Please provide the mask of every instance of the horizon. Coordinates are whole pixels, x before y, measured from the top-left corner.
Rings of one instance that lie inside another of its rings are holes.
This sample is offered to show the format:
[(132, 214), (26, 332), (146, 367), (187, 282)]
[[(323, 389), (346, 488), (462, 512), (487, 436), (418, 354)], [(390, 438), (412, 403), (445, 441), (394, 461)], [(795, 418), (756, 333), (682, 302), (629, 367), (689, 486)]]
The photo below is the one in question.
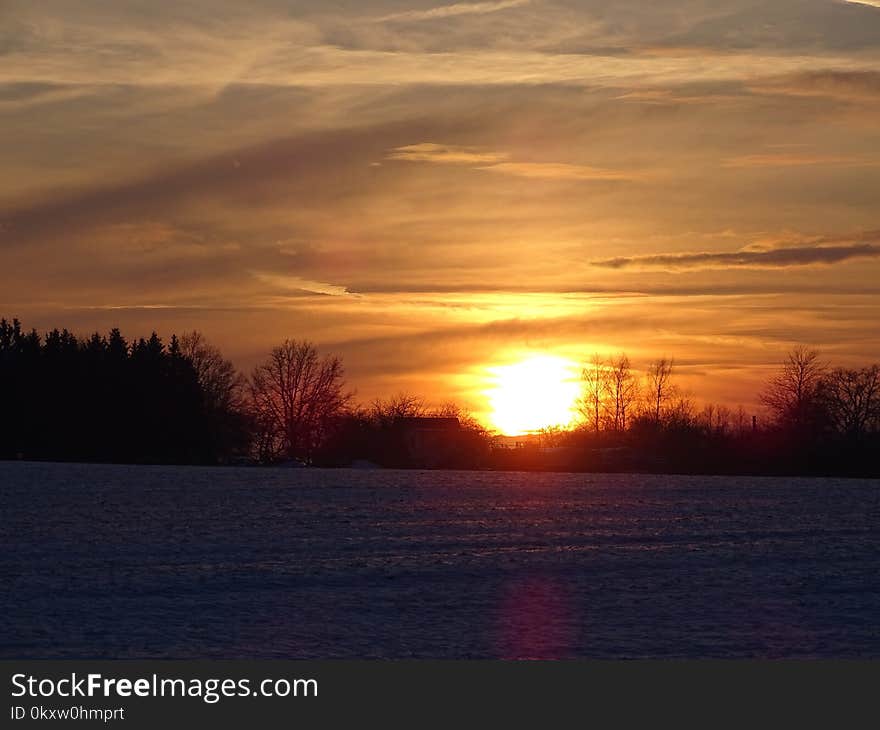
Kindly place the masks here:
[[(338, 375), (339, 387), (348, 391), (340, 410), (351, 415), (380, 410), (393, 410), (402, 403), (407, 414), (440, 418), (451, 415), (450, 407), (457, 418), (473, 419), (492, 436), (507, 439), (591, 430), (590, 398), (598, 399), (605, 414), (614, 409), (613, 371), (625, 361), (625, 381), (632, 390), (622, 392), (634, 417), (652, 420), (657, 398), (662, 398), (665, 417), (677, 412), (692, 424), (724, 414), (732, 429), (736, 418), (763, 426), (780, 426), (774, 405), (764, 397), (794, 359), (808, 356), (818, 375), (833, 375), (844, 364), (828, 361), (823, 352), (800, 345), (781, 355), (770, 374), (746, 400), (735, 403), (710, 401), (682, 387), (678, 363), (665, 355), (644, 363), (632, 362), (625, 351), (604, 356), (594, 351), (589, 360), (579, 363), (546, 353), (521, 351), (518, 357), (473, 376), (483, 389), (478, 393), (486, 409), (473, 408), (471, 403), (458, 401), (443, 392), (433, 401), (422, 393), (402, 390), (384, 392), (365, 398), (347, 377), (344, 359), (308, 340), (285, 340), (281, 346), (301, 344), (314, 350), (321, 359), (337, 360), (341, 368)], [(206, 351), (185, 348), (213, 348), (217, 359), (210, 367), (223, 372), (223, 363), (231, 369), (225, 387), (242, 389), (239, 397), (248, 400), (247, 390), (277, 350), (265, 353), (256, 366), (248, 371), (242, 370), (198, 330), (175, 331), (164, 337), (152, 328), (150, 335), (124, 332), (115, 327), (104, 332), (78, 333), (61, 326), (38, 330), (14, 317), (0, 317), (0, 324), (11, 338), (5, 345), (15, 348), (13, 332), (16, 327), (22, 336), (33, 332), (44, 350), (52, 337), (72, 336), (80, 352), (85, 352), (95, 336), (105, 348), (114, 335), (121, 337), (129, 357), (156, 337), (162, 352), (168, 354), (184, 343), (185, 356), (199, 373), (198, 359), (206, 357)], [(863, 376), (880, 365), (863, 360), (848, 370), (854, 375), (860, 368)], [(215, 375), (198, 374), (203, 385)], [(594, 373), (592, 382), (588, 372), (596, 368), (603, 374)], [(236, 378), (241, 378), (238, 386), (232, 385)], [(858, 397), (855, 389), (848, 395)], [(659, 384), (663, 396), (656, 393)]]

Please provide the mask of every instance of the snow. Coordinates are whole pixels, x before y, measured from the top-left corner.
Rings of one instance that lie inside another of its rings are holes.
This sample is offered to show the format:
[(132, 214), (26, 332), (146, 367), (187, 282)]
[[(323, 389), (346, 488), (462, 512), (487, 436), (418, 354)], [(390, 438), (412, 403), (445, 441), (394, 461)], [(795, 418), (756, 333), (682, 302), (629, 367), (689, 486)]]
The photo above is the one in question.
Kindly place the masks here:
[(880, 482), (875, 480), (793, 479), (574, 474), (115, 466), (0, 462), (0, 658), (363, 658), (880, 657)]

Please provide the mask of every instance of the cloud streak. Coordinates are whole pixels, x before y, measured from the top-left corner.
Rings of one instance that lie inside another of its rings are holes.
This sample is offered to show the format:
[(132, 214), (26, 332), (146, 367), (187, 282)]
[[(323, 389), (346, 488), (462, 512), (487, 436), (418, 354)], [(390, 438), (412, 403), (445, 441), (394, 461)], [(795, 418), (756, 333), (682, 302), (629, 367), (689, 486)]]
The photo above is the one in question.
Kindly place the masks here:
[(591, 261), (593, 266), (611, 269), (659, 269), (673, 271), (700, 269), (777, 269), (821, 265), (833, 265), (857, 259), (880, 259), (880, 246), (872, 243), (852, 243), (842, 245), (820, 246), (796, 246), (763, 250), (751, 248), (746, 248), (733, 252), (702, 252), (671, 254), (661, 254), (621, 257)]
[(281, 290), (335, 297), (356, 296), (344, 286), (325, 282), (315, 281), (296, 276), (290, 276), (261, 271), (252, 271), (252, 275), (257, 278), (260, 282)]
[(426, 21), (466, 15), (483, 15), (505, 10), (524, 6), (530, 4), (532, 0), (500, 0), (494, 1), (470, 3), (456, 3), (449, 5), (439, 6), (425, 10), (411, 10), (387, 15), (379, 18), (377, 22), (411, 22)]
[(874, 166), (880, 164), (878, 161), (855, 157), (809, 154), (766, 153), (767, 154), (750, 154), (727, 159), (723, 161), (722, 167), (729, 168), (766, 168), (795, 167), (821, 165), (848, 166)]
[(536, 179), (572, 181), (631, 181), (637, 176), (631, 173), (597, 167), (564, 163), (520, 162), (504, 162), (484, 167), (479, 169), (522, 177)]
[(566, 181), (629, 181), (644, 175), (594, 166), (557, 162), (536, 162), (514, 161), (510, 159), (511, 155), (506, 152), (490, 151), (472, 147), (466, 147), (428, 143), (421, 143), (395, 148), (385, 159), (412, 162), (420, 162), (440, 164), (459, 164), (476, 166), (477, 169), (519, 177), (535, 179)]
[(485, 151), (477, 148), (431, 143), (419, 143), (399, 147), (394, 149), (387, 155), (386, 159), (412, 162), (424, 162), (446, 164), (478, 164), (499, 162), (508, 158), (508, 153)]

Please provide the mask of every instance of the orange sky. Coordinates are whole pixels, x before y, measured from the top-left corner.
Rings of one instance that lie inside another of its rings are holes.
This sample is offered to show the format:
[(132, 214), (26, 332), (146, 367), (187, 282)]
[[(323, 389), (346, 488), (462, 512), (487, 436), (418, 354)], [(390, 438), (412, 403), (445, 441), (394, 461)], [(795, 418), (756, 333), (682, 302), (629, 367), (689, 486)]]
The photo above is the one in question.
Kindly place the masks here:
[(880, 10), (872, 4), (826, 0), (672, 0), (666, 3), (539, 0), (323, 2), (200, 0), (37, 3), (15, 0), (0, 5), (0, 245), (4, 249), (0, 312), (41, 328), (59, 325), (82, 331), (120, 326), (128, 335), (199, 328), (245, 370), (284, 337), (309, 338), (344, 357), (350, 381), (363, 399), (400, 390), (423, 392), (429, 400), (459, 399), (482, 411), (488, 368), (544, 352), (579, 361), (593, 352), (627, 351), (638, 368), (659, 355), (675, 356), (683, 385), (700, 398), (750, 404), (759, 380), (794, 342), (811, 343), (842, 364), (880, 359), (877, 331), (880, 260)]

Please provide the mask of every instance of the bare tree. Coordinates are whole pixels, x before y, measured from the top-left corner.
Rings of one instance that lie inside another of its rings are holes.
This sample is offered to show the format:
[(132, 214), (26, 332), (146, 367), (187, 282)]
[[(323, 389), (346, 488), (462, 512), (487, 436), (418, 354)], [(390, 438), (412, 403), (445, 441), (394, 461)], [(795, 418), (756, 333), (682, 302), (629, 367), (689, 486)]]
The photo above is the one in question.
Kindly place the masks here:
[(397, 420), (401, 418), (421, 417), (427, 415), (427, 409), (421, 397), (409, 393), (401, 392), (385, 400), (378, 399), (374, 400), (370, 407), (370, 416), (377, 425), (384, 426), (390, 426)]
[(734, 424), (737, 436), (742, 437), (748, 430), (750, 426), (750, 421), (742, 404), (738, 405), (733, 417), (734, 420)]
[(430, 411), (429, 415), (433, 417), (444, 418), (457, 418), (462, 429), (486, 435), (488, 431), (470, 411), (453, 401), (449, 401)]
[(664, 357), (652, 362), (647, 370), (648, 384), (648, 394), (651, 418), (656, 423), (660, 423), (669, 407), (669, 403), (675, 392), (675, 387), (672, 380), (674, 361)]
[(693, 402), (689, 396), (685, 395), (679, 395), (670, 406), (667, 415), (667, 419), (668, 423), (674, 426), (683, 427), (688, 426), (693, 424), (695, 419), (695, 407)]
[(723, 404), (718, 404), (706, 403), (699, 419), (707, 433), (725, 437), (730, 430), (731, 424), (732, 413), (729, 407)]
[(208, 343), (201, 333), (195, 330), (184, 334), (180, 337), (179, 344), (181, 355), (190, 361), (197, 375), (199, 383), (210, 407), (217, 410), (231, 411), (240, 407), (246, 379), (237, 372), (232, 362), (224, 358), (218, 348)]
[(872, 430), (880, 427), (880, 366), (874, 365), (860, 369), (835, 368), (823, 378), (819, 386), (819, 396), (836, 430), (852, 438), (859, 439)]
[(698, 418), (700, 424), (709, 434), (714, 430), (716, 405), (712, 403), (706, 403), (703, 408)]
[(824, 373), (824, 366), (820, 363), (818, 351), (799, 346), (791, 351), (781, 369), (766, 386), (760, 397), (761, 401), (769, 410), (778, 424), (790, 426), (798, 430), (803, 429), (811, 419), (816, 403), (817, 389)]
[(537, 432), (539, 448), (554, 448), (564, 446), (570, 433), (561, 426), (547, 426), (542, 428)]
[(629, 359), (625, 354), (621, 353), (617, 358), (611, 360), (608, 378), (608, 390), (609, 396), (606, 408), (610, 422), (614, 431), (625, 431), (628, 424), (628, 416), (638, 396), (638, 384), (632, 371)]
[(341, 359), (331, 356), (319, 357), (317, 350), (310, 342), (286, 340), (283, 344), (273, 349), (267, 361), (255, 369), (250, 380), (249, 389), (252, 409), (258, 429), (258, 444), (261, 458), (277, 458), (281, 456), (309, 460), (327, 436), (333, 422), (343, 411), (352, 395), (344, 390), (343, 369)]
[(602, 418), (609, 382), (609, 373), (608, 368), (598, 353), (594, 353), (586, 366), (582, 369), (581, 378), (583, 388), (581, 397), (578, 402), (578, 409), (585, 423), (598, 435), (601, 428)]

